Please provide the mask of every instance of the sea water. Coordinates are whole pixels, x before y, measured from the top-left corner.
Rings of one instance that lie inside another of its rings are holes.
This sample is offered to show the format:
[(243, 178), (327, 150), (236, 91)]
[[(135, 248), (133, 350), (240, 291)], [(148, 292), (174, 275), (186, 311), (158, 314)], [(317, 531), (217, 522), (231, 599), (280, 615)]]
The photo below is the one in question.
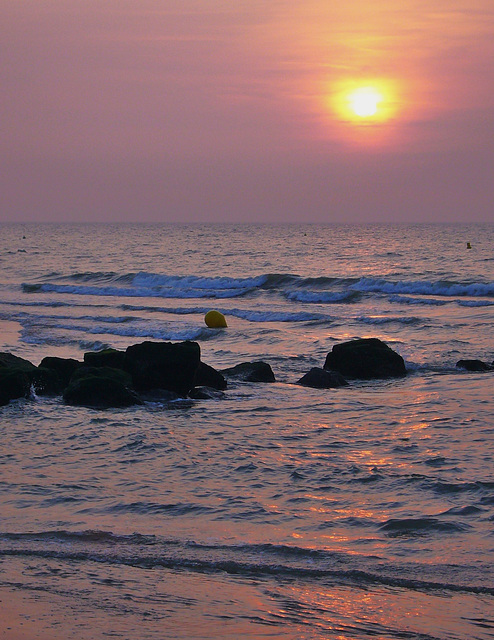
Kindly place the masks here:
[[(52, 603), (42, 625), (56, 637), (61, 625), (64, 638), (290, 638), (359, 638), (485, 639), (494, 637), (494, 411), (493, 400), (494, 372), (471, 373), (454, 366), (462, 358), (494, 361), (494, 226), (422, 225), (408, 226), (232, 225), (1, 225), (0, 230), (0, 320), (19, 330), (3, 334), (1, 348), (38, 364), (47, 354), (82, 359), (84, 351), (155, 341), (197, 340), (203, 361), (219, 370), (245, 361), (264, 360), (273, 367), (275, 384), (230, 382), (223, 399), (153, 402), (127, 409), (97, 410), (63, 405), (61, 398), (35, 397), (15, 401), (0, 409), (0, 586)], [(312, 367), (321, 365), (334, 344), (357, 337), (379, 337), (403, 356), (409, 375), (395, 380), (352, 381), (348, 387), (320, 391), (295, 384)], [(227, 316), (228, 329), (209, 329), (203, 315), (213, 308)]]

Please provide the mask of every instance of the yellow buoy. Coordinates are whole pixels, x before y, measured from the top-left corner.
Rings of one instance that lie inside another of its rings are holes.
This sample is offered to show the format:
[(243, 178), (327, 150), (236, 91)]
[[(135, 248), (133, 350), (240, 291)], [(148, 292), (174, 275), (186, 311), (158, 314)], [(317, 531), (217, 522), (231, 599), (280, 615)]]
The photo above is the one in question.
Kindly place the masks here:
[(204, 319), (207, 326), (211, 328), (222, 328), (227, 327), (226, 319), (222, 313), (218, 311), (214, 310), (209, 310), (206, 314)]

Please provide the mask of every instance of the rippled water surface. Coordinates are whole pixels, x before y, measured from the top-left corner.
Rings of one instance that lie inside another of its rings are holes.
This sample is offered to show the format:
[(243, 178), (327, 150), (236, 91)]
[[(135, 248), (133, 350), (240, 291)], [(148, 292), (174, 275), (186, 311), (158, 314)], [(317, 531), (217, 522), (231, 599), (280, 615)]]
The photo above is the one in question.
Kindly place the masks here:
[[(494, 372), (470, 373), (454, 366), (461, 357), (494, 361), (494, 226), (411, 226), (69, 226), (3, 225), (0, 241), (0, 348), (39, 363), (46, 354), (82, 359), (84, 351), (110, 346), (122, 349), (145, 340), (198, 340), (203, 360), (218, 369), (258, 358), (271, 364), (277, 381), (271, 385), (230, 381), (223, 399), (148, 402), (140, 408), (101, 411), (65, 406), (59, 397), (18, 400), (0, 409), (0, 584), (47, 608), (43, 624), (57, 638), (57, 625), (64, 625), (64, 638), (355, 638), (494, 638), (494, 490), (493, 455), (494, 409), (492, 399)], [(347, 387), (324, 391), (296, 385), (303, 372), (321, 365), (334, 344), (353, 337), (380, 337), (404, 357), (409, 375), (398, 380), (354, 381)], [(207, 329), (202, 318), (213, 307), (227, 316), (228, 330)]]

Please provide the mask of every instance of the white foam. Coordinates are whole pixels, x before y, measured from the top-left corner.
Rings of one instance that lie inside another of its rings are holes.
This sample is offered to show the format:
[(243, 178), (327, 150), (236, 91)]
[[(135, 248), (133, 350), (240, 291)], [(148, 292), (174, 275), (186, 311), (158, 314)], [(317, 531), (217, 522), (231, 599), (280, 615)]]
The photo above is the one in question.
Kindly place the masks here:
[(433, 282), (427, 281), (404, 281), (390, 282), (385, 280), (377, 279), (361, 278), (358, 282), (352, 285), (352, 289), (363, 292), (392, 293), (398, 293), (422, 295), (463, 296), (494, 296), (494, 282), (486, 283), (456, 283), (444, 281)]

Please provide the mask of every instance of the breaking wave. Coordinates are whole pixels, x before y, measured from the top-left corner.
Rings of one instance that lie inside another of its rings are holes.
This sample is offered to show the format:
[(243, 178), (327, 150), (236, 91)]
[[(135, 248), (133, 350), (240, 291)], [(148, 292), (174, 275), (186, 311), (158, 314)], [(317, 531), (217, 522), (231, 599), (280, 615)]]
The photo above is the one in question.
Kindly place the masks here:
[[(284, 298), (294, 302), (328, 304), (357, 302), (361, 296), (375, 293), (393, 295), (392, 301), (411, 304), (444, 304), (444, 298), (463, 297), (494, 297), (494, 282), (468, 282), (413, 280), (394, 281), (377, 278), (304, 277), (292, 274), (268, 274), (239, 278), (228, 277), (176, 276), (145, 272), (118, 274), (111, 272), (88, 272), (62, 276), (50, 274), (45, 281), (21, 284), (24, 293), (52, 293), (77, 295), (173, 298), (233, 298), (264, 291), (277, 293)], [(400, 296), (435, 296), (432, 300)]]
[(399, 281), (395, 282), (378, 279), (362, 278), (352, 286), (357, 291), (379, 293), (388, 293), (443, 296), (449, 297), (460, 296), (470, 296), (475, 297), (490, 296), (494, 296), (494, 282), (485, 283), (473, 282), (462, 283), (458, 282), (444, 281), (430, 282), (432, 281)]

